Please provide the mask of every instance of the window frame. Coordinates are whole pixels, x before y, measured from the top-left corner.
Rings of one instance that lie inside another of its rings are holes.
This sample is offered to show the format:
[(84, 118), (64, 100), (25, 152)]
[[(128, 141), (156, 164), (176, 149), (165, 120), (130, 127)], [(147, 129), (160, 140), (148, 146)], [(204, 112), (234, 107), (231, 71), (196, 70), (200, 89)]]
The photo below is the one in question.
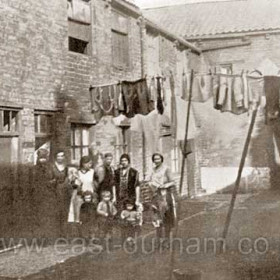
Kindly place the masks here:
[[(76, 157), (79, 155), (76, 155), (76, 149), (79, 149), (79, 154), (80, 152), (81, 157), (84, 156), (83, 152), (84, 148), (87, 148), (88, 149), (88, 153), (85, 155), (89, 155), (90, 149), (90, 129), (91, 125), (80, 123), (71, 123), (71, 145), (71, 161), (76, 161), (81, 159)], [(84, 143), (83, 138), (83, 130), (85, 129), (85, 127), (88, 132), (88, 144), (86, 145), (82, 144)], [(78, 130), (80, 134), (80, 139), (81, 143), (78, 144), (80, 145), (76, 145), (75, 140), (76, 130)]]
[[(20, 116), (19, 115), (20, 109), (5, 107), (1, 107), (0, 110), (0, 136), (7, 137), (15, 137), (19, 136), (20, 132), (19, 131), (20, 129), (19, 124), (19, 120)], [(16, 123), (15, 126), (15, 130), (4, 130), (5, 125), (4, 124), (5, 118), (4, 116), (5, 112), (9, 112), (9, 125), (11, 128), (12, 118), (13, 120), (12, 113), (16, 112), (16, 116), (15, 119)]]

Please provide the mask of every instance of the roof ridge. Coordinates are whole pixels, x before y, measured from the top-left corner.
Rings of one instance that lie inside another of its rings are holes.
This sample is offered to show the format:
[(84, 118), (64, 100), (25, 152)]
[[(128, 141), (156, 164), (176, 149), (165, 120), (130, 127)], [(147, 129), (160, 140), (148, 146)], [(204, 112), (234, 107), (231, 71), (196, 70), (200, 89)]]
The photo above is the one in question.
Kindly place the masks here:
[(199, 5), (208, 4), (217, 3), (234, 2), (247, 2), (251, 0), (220, 0), (222, 1), (216, 0), (211, 0), (213, 1), (201, 2), (192, 2), (188, 3), (176, 4), (162, 6), (146, 8), (142, 8), (141, 10), (151, 10), (162, 9), (166, 8), (182, 6), (193, 5)]

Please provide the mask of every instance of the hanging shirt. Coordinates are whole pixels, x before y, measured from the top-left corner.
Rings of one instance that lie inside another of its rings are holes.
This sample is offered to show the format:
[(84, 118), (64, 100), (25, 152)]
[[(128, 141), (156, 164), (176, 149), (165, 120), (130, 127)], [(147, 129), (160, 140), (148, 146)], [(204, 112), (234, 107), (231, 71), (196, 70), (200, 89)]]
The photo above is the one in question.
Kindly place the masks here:
[[(192, 97), (192, 101), (197, 102), (205, 102), (212, 97), (212, 76), (209, 74), (206, 75), (198, 75), (194, 77), (193, 82)], [(187, 99), (184, 100), (188, 101)]]
[(261, 98), (261, 97), (264, 93), (264, 81), (263, 77), (259, 76), (253, 77), (254, 76), (249, 76), (247, 77), (248, 85), (248, 99), (249, 105), (250, 107), (254, 106), (253, 107), (260, 102)]
[[(176, 96), (176, 116), (177, 120), (176, 137), (177, 140), (184, 140), (185, 138), (186, 126), (187, 118), (188, 106), (188, 102), (183, 100), (179, 97)], [(190, 139), (195, 138), (196, 128), (195, 124), (195, 120), (193, 112), (191, 107), (189, 120), (188, 135), (188, 139)]]

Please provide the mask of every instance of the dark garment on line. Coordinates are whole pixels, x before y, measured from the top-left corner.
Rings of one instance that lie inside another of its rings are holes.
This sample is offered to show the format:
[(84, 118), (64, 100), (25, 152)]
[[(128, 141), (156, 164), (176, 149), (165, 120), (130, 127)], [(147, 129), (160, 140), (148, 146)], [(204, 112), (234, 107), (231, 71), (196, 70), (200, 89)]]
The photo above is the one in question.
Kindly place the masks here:
[(127, 81), (123, 81), (122, 84), (122, 91), (124, 98), (125, 106), (125, 110), (124, 114), (129, 118), (133, 117), (137, 114), (147, 115), (151, 110), (150, 109), (150, 95), (148, 90), (147, 83), (146, 79), (141, 79), (133, 82)]
[(266, 98), (266, 112), (268, 121), (271, 121), (279, 118), (279, 97), (280, 81), (280, 77), (274, 76), (265, 76), (264, 79), (264, 87)]
[(162, 115), (164, 111), (164, 109), (162, 97), (161, 79), (160, 77), (155, 78), (157, 79), (157, 109), (159, 113), (160, 114)]

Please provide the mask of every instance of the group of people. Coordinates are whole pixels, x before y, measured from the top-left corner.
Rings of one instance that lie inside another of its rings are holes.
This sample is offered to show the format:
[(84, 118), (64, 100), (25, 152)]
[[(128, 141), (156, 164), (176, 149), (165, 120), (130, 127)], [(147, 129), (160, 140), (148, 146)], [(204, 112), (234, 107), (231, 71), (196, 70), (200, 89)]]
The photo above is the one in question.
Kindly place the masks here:
[[(175, 184), (170, 171), (163, 163), (164, 159), (162, 155), (158, 153), (153, 154), (152, 159), (154, 166), (147, 181), (143, 182), (139, 182), (139, 172), (131, 166), (130, 156), (126, 154), (121, 155), (119, 163), (121, 165), (115, 171), (112, 165), (113, 157), (112, 153), (105, 153), (102, 164), (93, 168), (92, 160), (90, 156), (83, 156), (80, 161), (80, 165), (78, 170), (67, 167), (64, 152), (60, 151), (56, 153), (54, 163), (49, 164), (43, 151), (38, 150), (37, 166), (37, 177), (41, 184), (45, 182), (47, 188), (54, 191), (56, 203), (55, 207), (58, 217), (61, 237), (65, 234), (66, 226), (69, 220), (69, 209), (72, 208), (72, 221), (80, 226), (83, 237), (91, 238), (96, 237), (100, 240), (112, 237), (113, 228), (120, 226), (123, 241), (128, 241), (134, 243), (135, 237), (139, 234), (143, 220), (143, 205), (153, 213), (153, 224), (157, 230), (157, 237), (167, 239), (170, 235), (171, 230), (175, 223), (176, 215), (176, 203), (174, 194)], [(150, 199), (143, 199), (143, 189), (149, 189)]]

